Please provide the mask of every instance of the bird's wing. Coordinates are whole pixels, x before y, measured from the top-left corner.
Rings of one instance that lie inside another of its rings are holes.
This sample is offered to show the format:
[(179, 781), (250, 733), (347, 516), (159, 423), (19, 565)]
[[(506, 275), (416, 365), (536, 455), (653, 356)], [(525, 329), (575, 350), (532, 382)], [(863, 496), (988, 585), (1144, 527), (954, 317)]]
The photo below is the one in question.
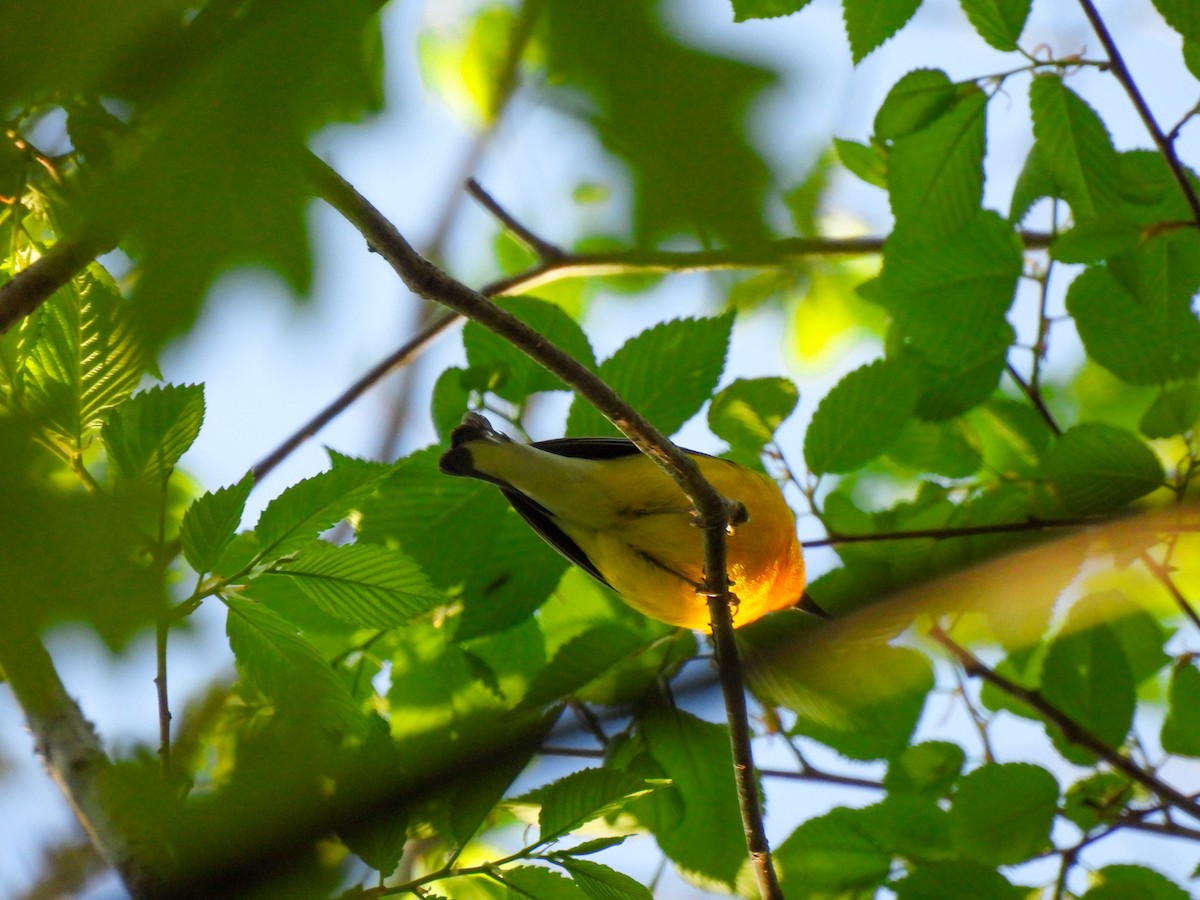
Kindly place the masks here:
[(567, 559), (606, 586), (610, 586), (586, 554), (554, 521), (552, 516), (542, 506), (523, 494), (501, 483), (500, 490), (515, 510), (536, 533)]

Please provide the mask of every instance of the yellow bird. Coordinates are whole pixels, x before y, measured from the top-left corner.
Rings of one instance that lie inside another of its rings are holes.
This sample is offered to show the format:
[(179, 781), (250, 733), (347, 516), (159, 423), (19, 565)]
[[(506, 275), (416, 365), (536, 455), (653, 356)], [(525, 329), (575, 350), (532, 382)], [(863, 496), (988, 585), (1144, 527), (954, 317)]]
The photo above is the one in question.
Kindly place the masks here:
[[(532, 528), (565, 557), (614, 590), (632, 607), (650, 618), (686, 628), (703, 629), (710, 626), (709, 608), (702, 592), (704, 582), (702, 532), (693, 523), (693, 510), (683, 491), (628, 439), (600, 437), (555, 439), (528, 444), (517, 442), (495, 431), (483, 416), (469, 412), (451, 435), (451, 448), (440, 460), (443, 473), (493, 482)], [(772, 611), (798, 606), (825, 616), (804, 594), (805, 570), (793, 515), (777, 485), (769, 478), (730, 461), (688, 450), (704, 477), (723, 495), (744, 504), (749, 518), (734, 528), (727, 541), (728, 576), (736, 602), (733, 612), (735, 627), (743, 626)]]

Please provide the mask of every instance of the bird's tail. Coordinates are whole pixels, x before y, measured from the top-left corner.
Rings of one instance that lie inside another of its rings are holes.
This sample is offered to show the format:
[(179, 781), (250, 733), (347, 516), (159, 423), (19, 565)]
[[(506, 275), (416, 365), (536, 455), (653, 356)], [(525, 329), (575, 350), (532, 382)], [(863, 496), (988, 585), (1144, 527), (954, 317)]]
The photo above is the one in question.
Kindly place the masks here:
[(475, 466), (470, 446), (473, 443), (483, 442), (496, 444), (512, 442), (508, 437), (496, 431), (485, 417), (475, 412), (468, 412), (451, 434), (451, 448), (440, 458), (439, 467), (443, 473), (457, 476), (478, 478), (490, 481), (498, 481), (494, 477), (479, 471)]

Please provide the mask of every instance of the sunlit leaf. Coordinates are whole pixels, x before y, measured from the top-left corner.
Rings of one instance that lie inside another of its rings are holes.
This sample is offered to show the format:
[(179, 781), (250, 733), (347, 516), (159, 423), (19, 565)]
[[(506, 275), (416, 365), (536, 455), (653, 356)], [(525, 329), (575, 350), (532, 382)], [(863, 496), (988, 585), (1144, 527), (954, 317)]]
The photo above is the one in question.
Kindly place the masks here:
[(142, 392), (116, 406), (109, 415), (102, 429), (102, 436), (111, 461), (122, 478), (132, 481), (139, 478), (156, 479), (168, 475), (198, 435), (203, 421), (205, 407), (203, 389), (200, 385), (162, 385)]
[(253, 486), (252, 476), (248, 475), (236, 484), (207, 493), (196, 499), (188, 509), (182, 521), (181, 536), (185, 556), (189, 564), (198, 572), (203, 574), (211, 570), (232, 539), (240, 523), (246, 500)]

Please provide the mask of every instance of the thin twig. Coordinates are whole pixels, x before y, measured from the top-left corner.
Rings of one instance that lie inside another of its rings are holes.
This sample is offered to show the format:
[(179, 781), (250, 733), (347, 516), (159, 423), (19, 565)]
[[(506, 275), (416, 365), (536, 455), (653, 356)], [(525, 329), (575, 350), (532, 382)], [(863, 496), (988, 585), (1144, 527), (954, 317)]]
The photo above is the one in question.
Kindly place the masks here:
[(1062, 430), (1046, 405), (1039, 390), (1022, 378), (1011, 362), (1006, 362), (1006, 370), (1055, 435), (1062, 435)]
[(823, 538), (803, 541), (802, 546), (806, 549), (855, 543), (917, 539), (929, 539), (940, 540), (992, 534), (1016, 533), (1041, 530), (1081, 528), (1114, 523), (1119, 517), (1093, 517), (1050, 519), (1031, 518), (1017, 522), (938, 528), (900, 530), (861, 534), (833, 534)]
[(565, 250), (542, 238), (524, 225), (507, 211), (475, 178), (470, 178), (466, 183), (466, 191), (491, 213), (516, 238), (544, 262), (561, 260), (566, 257)]
[(1200, 629), (1200, 615), (1187, 599), (1171, 577), (1169, 569), (1155, 560), (1146, 552), (1142, 552), (1139, 557), (1142, 563), (1166, 589), (1170, 593), (1178, 608), (1196, 627)]
[(932, 638), (946, 648), (970, 676), (981, 678), (1008, 695), (1022, 701), (1059, 729), (1066, 740), (1090, 752), (1170, 804), (1191, 816), (1200, 819), (1200, 805), (1194, 800), (1134, 763), (1109, 744), (1068, 716), (1050, 702), (1038, 691), (1025, 688), (1011, 681), (985, 665), (965, 648), (957, 643), (941, 627), (935, 626), (930, 633)]
[(1200, 199), (1193, 188), (1185, 167), (1180, 160), (1173, 144), (1162, 131), (1135, 82), (1105, 23), (1091, 0), (1080, 0), (1080, 4), (1108, 55), (1113, 73), (1126, 92), (1177, 182), (1192, 212), (1194, 224), (1200, 225)]
[(156, 690), (159, 727), (159, 753), (161, 766), (164, 777), (169, 777), (171, 770), (171, 737), (170, 732), (171, 714), (169, 709), (167, 654), (169, 632), (171, 621), (168, 615), (160, 615), (156, 627), (156, 674), (154, 680)]

